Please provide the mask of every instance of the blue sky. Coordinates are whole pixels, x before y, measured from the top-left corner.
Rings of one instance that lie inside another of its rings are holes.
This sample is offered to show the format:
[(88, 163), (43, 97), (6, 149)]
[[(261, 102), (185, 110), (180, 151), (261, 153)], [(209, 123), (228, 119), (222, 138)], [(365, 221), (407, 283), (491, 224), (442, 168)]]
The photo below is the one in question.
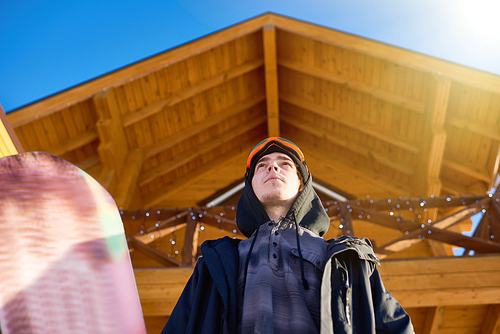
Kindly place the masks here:
[(497, 17), (500, 12), (500, 0), (351, 0), (347, 1), (329, 0), (275, 0), (233, 1), (211, 0), (160, 1), (146, 0), (137, 1), (55, 0), (0, 0), (0, 103), (7, 112), (158, 53), (264, 13), (271, 12), (310, 22), (500, 75), (500, 21)]

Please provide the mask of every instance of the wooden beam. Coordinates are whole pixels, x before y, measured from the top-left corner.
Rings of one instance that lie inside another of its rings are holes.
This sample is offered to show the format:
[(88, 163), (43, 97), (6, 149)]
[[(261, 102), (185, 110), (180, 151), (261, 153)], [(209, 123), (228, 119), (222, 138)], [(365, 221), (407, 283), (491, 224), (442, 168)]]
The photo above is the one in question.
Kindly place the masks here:
[(139, 149), (133, 149), (128, 155), (121, 173), (116, 191), (114, 196), (116, 204), (120, 209), (127, 209), (129, 206), (134, 192), (137, 186), (138, 182), (139, 174), (142, 167), (143, 159), (143, 152)]
[(190, 137), (194, 136), (212, 127), (228, 118), (238, 114), (255, 106), (264, 101), (265, 97), (264, 93), (260, 94), (256, 94), (234, 104), (212, 116), (207, 119), (191, 125), (192, 126), (162, 140), (153, 146), (144, 149), (145, 153), (145, 160), (165, 150), (169, 149)]
[(350, 117), (345, 114), (306, 100), (302, 99), (290, 94), (282, 93), (280, 95), (280, 99), (308, 111), (324, 117), (352, 128), (365, 134), (383, 141), (389, 144), (411, 152), (411, 153), (417, 153), (420, 149), (412, 143), (403, 138), (390, 134), (386, 134), (370, 124), (361, 122)]
[(490, 192), (499, 185), (496, 183), (498, 182), (500, 163), (500, 142), (499, 144), (495, 161), (493, 169), (491, 173), (491, 177), (490, 181), (488, 185), (488, 192)]
[(423, 326), (422, 334), (438, 334), (442, 322), (443, 316), (445, 310), (445, 306), (438, 306), (434, 307), (431, 307), (427, 309)]
[(398, 106), (403, 107), (418, 113), (424, 113), (424, 104), (418, 101), (411, 100), (400, 95), (371, 86), (364, 83), (355, 81), (346, 77), (328, 71), (324, 69), (318, 68), (312, 65), (305, 64), (294, 60), (287, 59), (281, 56), (278, 62), (279, 65), (307, 75), (322, 79), (330, 82), (344, 86), (352, 90), (358, 91), (384, 101)]
[(480, 200), (476, 203), (468, 205), (468, 207), (461, 210), (453, 213), (432, 223), (433, 227), (441, 229), (445, 229), (454, 225), (477, 214), (483, 209), (488, 209), (491, 200), (488, 196)]
[(359, 200), (355, 200), (347, 201), (352, 205), (356, 205), (362, 207), (366, 207), (375, 210), (393, 210), (401, 208), (401, 209), (416, 208), (420, 207), (433, 208), (456, 207), (473, 205), (474, 203), (482, 205), (484, 200), (488, 201), (492, 196), (485, 194), (480, 194), (478, 195), (441, 196), (412, 197), (408, 198), (398, 197), (400, 198), (381, 199)]
[(103, 167), (111, 170), (115, 170), (118, 176), (120, 175), (126, 159), (128, 155), (128, 147), (122, 123), (118, 104), (117, 104), (115, 92), (111, 89), (97, 94), (92, 98), (98, 117), (97, 128), (100, 141), (98, 151)]
[(311, 134), (320, 138), (325, 139), (334, 144), (345, 148), (370, 160), (374, 160), (381, 164), (410, 176), (414, 175), (414, 171), (413, 167), (407, 166), (376, 152), (367, 147), (355, 143), (331, 132), (326, 132), (320, 131), (317, 126), (304, 121), (300, 121), (291, 117), (285, 115), (281, 115), (281, 120), (284, 122)]
[[(500, 243), (487, 241), (482, 239), (470, 237), (457, 233), (446, 230), (428, 228), (423, 229), (419, 234), (431, 239), (454, 245), (468, 249), (472, 249), (477, 253), (500, 253)], [(432, 233), (428, 233), (429, 230)]]
[(249, 72), (261, 67), (264, 63), (262, 59), (258, 59), (253, 61), (245, 63), (235, 68), (233, 68), (225, 72), (200, 82), (186, 89), (176, 92), (169, 98), (152, 104), (125, 116), (122, 121), (124, 128), (151, 116), (161, 111), (163, 108), (170, 107), (198, 94)]
[(141, 242), (134, 237), (128, 236), (127, 240), (129, 244), (129, 248), (133, 248), (133, 249), (138, 251), (150, 258), (167, 267), (169, 267), (173, 265), (177, 267), (181, 266), (181, 263), (178, 261), (169, 257), (165, 254)]
[(143, 234), (138, 234), (134, 235), (134, 238), (143, 243), (146, 244), (152, 243), (154, 241), (160, 239), (173, 233), (181, 229), (186, 227), (186, 224), (184, 219), (184, 223), (178, 224), (174, 226), (169, 227), (159, 228), (157, 230), (148, 232), (144, 232)]
[(25, 152), (14, 130), (1, 105), (0, 106), (0, 158), (5, 156), (12, 155)]
[[(432, 239), (455, 245), (466, 242), (472, 242), (479, 249), (483, 249), (483, 247), (490, 247), (490, 245), (480, 245), (476, 242), (481, 239), (471, 238), (474, 240), (463, 240), (463, 235), (443, 230), (463, 220), (467, 219), (481, 211), (490, 200), (489, 196), (476, 203), (472, 204), (460, 211), (454, 213), (437, 221), (430, 225), (422, 224), (408, 220), (377, 212), (369, 209), (365, 209), (359, 213), (360, 207), (356, 206), (352, 206), (353, 214), (357, 215), (360, 214), (361, 219), (384, 226), (396, 229), (401, 229), (404, 235), (385, 244), (376, 248), (375, 251), (382, 259), (392, 253), (401, 251), (421, 241), (426, 237)], [(369, 215), (370, 219), (365, 218)]]
[(267, 113), (268, 135), (270, 137), (276, 137), (280, 136), (280, 123), (278, 93), (277, 57), (276, 44), (276, 30), (274, 25), (268, 24), (263, 27), (263, 41), (264, 59), (265, 75), (266, 97)]
[(446, 133), (444, 130), (444, 125), (451, 86), (451, 82), (449, 79), (435, 75), (430, 75), (428, 80), (430, 89), (426, 105), (421, 136), (421, 150), (418, 155), (417, 172), (418, 177), (414, 178), (414, 195), (422, 195), (427, 196), (434, 195), (439, 196), (441, 192), (441, 184), (439, 179), (444, 152), (446, 139)]
[(500, 334), (500, 304), (495, 304), (497, 305), (490, 305), (489, 307), (479, 334)]
[(139, 181), (139, 185), (143, 186), (153, 181), (159, 177), (167, 174), (192, 160), (201, 155), (211, 151), (220, 146), (223, 146), (252, 129), (262, 124), (267, 120), (265, 114), (250, 121), (217, 137), (207, 141), (183, 153), (177, 155), (173, 158), (142, 174)]
[(176, 179), (175, 181), (163, 188), (161, 188), (147, 195), (144, 199), (144, 207), (148, 207), (150, 208), (158, 206), (170, 196), (176, 193), (181, 188), (193, 183), (211, 173), (213, 173), (213, 169), (219, 168), (223, 164), (228, 164), (235, 160), (241, 159), (242, 156), (246, 156), (253, 146), (249, 145), (245, 145), (235, 149), (222, 155), (185, 175), (181, 178)]

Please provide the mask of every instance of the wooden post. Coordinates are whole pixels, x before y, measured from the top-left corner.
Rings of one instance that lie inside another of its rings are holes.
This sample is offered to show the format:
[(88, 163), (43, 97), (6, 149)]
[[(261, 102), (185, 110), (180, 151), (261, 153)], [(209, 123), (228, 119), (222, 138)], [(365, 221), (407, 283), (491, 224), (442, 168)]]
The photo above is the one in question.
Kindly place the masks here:
[(339, 203), (341, 217), (342, 217), (340, 221), (343, 225), (342, 230), (343, 234), (346, 235), (354, 236), (354, 233), (352, 221), (351, 214), (349, 210), (350, 209), (349, 204), (345, 202), (343, 202)]
[(199, 226), (197, 212), (192, 210), (193, 215), (189, 214), (186, 217), (186, 229), (184, 243), (182, 261), (182, 266), (192, 266), (196, 263), (196, 259), (198, 244), (198, 240), (199, 232), (198, 228)]
[(0, 157), (11, 155), (24, 152), (24, 150), (16, 134), (5, 113), (1, 105), (0, 106)]

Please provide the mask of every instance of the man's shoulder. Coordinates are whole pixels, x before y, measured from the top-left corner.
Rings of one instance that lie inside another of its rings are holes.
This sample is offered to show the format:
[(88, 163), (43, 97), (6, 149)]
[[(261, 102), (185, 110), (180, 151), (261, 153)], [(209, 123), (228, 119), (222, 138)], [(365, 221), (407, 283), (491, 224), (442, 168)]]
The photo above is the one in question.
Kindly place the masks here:
[(227, 248), (230, 249), (237, 248), (239, 243), (241, 239), (232, 238), (228, 236), (224, 236), (224, 237), (217, 239), (207, 240), (203, 242), (201, 246), (202, 251), (202, 253), (204, 249), (217, 249), (222, 250)]
[(329, 257), (334, 257), (343, 255), (353, 251), (357, 253), (360, 259), (370, 261), (375, 263), (380, 264), (380, 263), (373, 250), (372, 244), (368, 238), (360, 238), (349, 236), (343, 236), (337, 239), (331, 239), (327, 241), (328, 243), (327, 254), (328, 252)]

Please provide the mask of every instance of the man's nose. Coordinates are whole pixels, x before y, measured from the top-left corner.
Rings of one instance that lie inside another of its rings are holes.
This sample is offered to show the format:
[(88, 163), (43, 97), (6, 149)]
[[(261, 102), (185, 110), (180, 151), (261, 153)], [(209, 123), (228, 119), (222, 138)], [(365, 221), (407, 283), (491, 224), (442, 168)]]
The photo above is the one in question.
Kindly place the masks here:
[(277, 171), (279, 170), (279, 166), (276, 161), (273, 161), (269, 163), (268, 167), (268, 171), (273, 171), (271, 170)]

